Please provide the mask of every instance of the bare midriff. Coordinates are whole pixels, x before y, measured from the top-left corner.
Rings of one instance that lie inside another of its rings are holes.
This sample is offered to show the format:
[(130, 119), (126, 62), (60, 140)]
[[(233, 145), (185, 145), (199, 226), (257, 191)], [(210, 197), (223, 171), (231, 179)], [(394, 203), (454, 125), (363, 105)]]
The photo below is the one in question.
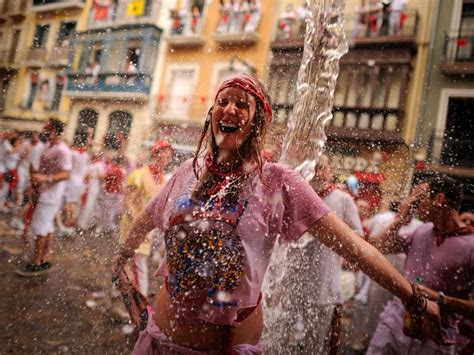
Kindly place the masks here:
[(251, 314), (244, 320), (232, 328), (232, 338), (230, 335), (230, 326), (217, 325), (194, 319), (192, 323), (177, 322), (175, 315), (166, 287), (162, 286), (156, 298), (153, 317), (155, 322), (161, 330), (173, 343), (196, 350), (206, 351), (227, 349), (230, 345), (226, 342), (232, 341), (231, 346), (242, 344), (248, 344), (255, 345), (259, 342), (263, 329), (263, 314), (261, 304), (259, 304)]

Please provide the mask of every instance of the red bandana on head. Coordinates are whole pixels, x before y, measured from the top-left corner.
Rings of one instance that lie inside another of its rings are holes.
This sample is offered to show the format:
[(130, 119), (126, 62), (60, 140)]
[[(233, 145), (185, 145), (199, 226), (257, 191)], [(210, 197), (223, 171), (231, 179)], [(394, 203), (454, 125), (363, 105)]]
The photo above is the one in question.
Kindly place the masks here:
[(237, 87), (242, 89), (248, 92), (261, 101), (264, 107), (268, 122), (272, 122), (272, 110), (269, 98), (264, 87), (262, 83), (252, 76), (246, 73), (239, 73), (226, 80), (222, 83), (217, 91), (216, 96), (216, 100), (219, 92), (226, 88), (231, 87)]

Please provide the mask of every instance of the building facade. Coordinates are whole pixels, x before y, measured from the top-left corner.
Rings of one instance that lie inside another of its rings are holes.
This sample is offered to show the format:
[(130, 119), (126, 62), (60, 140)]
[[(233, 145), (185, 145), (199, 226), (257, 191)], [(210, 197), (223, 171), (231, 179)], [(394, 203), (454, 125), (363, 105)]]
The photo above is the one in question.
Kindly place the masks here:
[[(413, 0), (396, 12), (376, 1), (363, 2), (347, 0), (345, 13), (345, 28), (350, 47), (349, 52), (341, 58), (332, 119), (325, 129), (328, 138), (326, 146), (333, 156), (337, 174), (342, 181), (351, 174), (356, 175), (360, 184), (360, 197), (367, 200), (377, 209), (392, 200), (398, 200), (405, 194), (411, 180), (413, 161), (413, 146), (420, 108), (430, 37), (432, 2)], [(271, 47), (273, 54), (268, 80), (276, 117), (273, 137), (281, 137), (296, 99), (295, 86), (303, 49), (303, 28), (301, 21), (304, 17), (304, 0), (299, 5), (290, 1), (281, 3), (277, 32)]]
[(435, 16), (436, 23), (433, 27), (433, 40), (427, 74), (426, 91), (424, 99), (424, 104), (418, 129), (417, 154), (417, 172), (416, 177), (420, 178), (431, 172), (439, 172), (448, 174), (463, 183), (465, 187), (465, 200), (463, 208), (472, 210), (474, 206), (474, 51), (474, 2), (465, 0), (454, 0), (452, 1), (437, 1)]
[(72, 51), (72, 42), (86, 5), (85, 0), (60, 1), (56, 0), (3, 0), (2, 16), (3, 22), (0, 26), (1, 37), (6, 39), (0, 41), (2, 46), (1, 53), (1, 67), (0, 71), (2, 95), (1, 115), (3, 127), (24, 130), (39, 129), (45, 120), (51, 117), (55, 117), (67, 122), (69, 117), (70, 101), (63, 95), (66, 82), (66, 73)]
[(171, 9), (169, 25), (165, 30), (165, 40), (167, 44), (166, 58), (159, 93), (156, 97), (157, 102), (155, 127), (154, 131), (156, 135), (171, 140), (181, 160), (194, 152), (201, 128), (208, 111), (213, 102), (216, 89), (223, 80), (236, 71), (252, 73), (261, 79), (266, 79), (270, 54), (270, 44), (273, 35), (276, 0), (231, 2), (227, 1), (181, 0)]
[(72, 138), (77, 131), (89, 127), (94, 130), (94, 138), (97, 143), (105, 143), (105, 149), (117, 149), (115, 135), (119, 132), (128, 139), (128, 150), (133, 154), (141, 150), (143, 141), (149, 136), (155, 109), (155, 99), (161, 78), (161, 68), (163, 59), (162, 26), (166, 23), (171, 2), (155, 0), (113, 0), (99, 1), (90, 1), (87, 11), (87, 19), (78, 32), (74, 42), (74, 56), (71, 63), (71, 67), (67, 74), (68, 79), (65, 93), (72, 101), (67, 137)]

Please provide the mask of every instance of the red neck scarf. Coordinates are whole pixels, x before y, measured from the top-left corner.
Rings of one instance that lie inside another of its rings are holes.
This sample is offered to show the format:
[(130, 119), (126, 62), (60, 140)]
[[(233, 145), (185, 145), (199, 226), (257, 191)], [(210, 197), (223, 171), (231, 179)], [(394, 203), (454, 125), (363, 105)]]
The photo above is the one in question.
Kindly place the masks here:
[(327, 183), (323, 185), (323, 189), (318, 191), (318, 193), (319, 197), (323, 199), (323, 198), (327, 197), (330, 193), (336, 189), (336, 185), (332, 183)]
[(472, 226), (465, 226), (467, 227), (460, 228), (454, 231), (447, 233), (442, 233), (439, 229), (435, 227), (434, 229), (436, 237), (436, 244), (438, 247), (443, 243), (445, 239), (456, 236), (461, 236), (465, 235), (474, 234), (474, 227)]
[(149, 169), (156, 182), (159, 184), (162, 182), (163, 178), (163, 171), (161, 167), (157, 164), (150, 163), (148, 166)]
[(222, 165), (217, 164), (214, 160), (212, 153), (208, 153), (205, 159), (205, 162), (207, 170), (214, 175), (219, 177), (220, 181), (216, 183), (216, 185), (209, 190), (209, 194), (213, 195), (217, 193), (234, 181), (240, 180), (249, 175), (250, 171), (246, 172), (243, 167), (243, 165), (237, 168), (226, 171)]

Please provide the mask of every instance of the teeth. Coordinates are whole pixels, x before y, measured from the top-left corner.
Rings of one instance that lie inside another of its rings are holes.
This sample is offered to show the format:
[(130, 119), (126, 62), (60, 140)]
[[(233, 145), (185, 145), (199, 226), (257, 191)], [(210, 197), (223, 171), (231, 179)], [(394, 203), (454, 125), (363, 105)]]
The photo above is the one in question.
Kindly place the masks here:
[(223, 123), (222, 121), (221, 126), (228, 128), (238, 128), (239, 126), (234, 124), (228, 123)]

